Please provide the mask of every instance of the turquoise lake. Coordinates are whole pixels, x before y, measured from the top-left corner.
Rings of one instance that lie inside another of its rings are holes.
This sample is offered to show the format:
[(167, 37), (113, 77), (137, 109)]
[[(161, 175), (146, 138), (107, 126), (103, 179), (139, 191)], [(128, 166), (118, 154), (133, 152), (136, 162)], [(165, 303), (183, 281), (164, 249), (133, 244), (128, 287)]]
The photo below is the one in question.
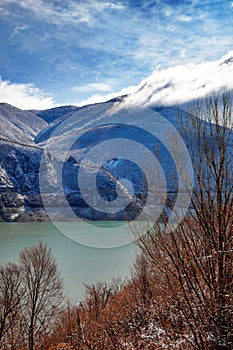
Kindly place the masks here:
[[(58, 267), (62, 274), (64, 281), (66, 294), (75, 302), (83, 298), (84, 287), (82, 283), (91, 284), (100, 281), (105, 281), (109, 282), (114, 278), (122, 277), (125, 280), (130, 274), (130, 270), (135, 258), (137, 248), (134, 243), (129, 240), (129, 230), (126, 224), (111, 222), (102, 222), (92, 225), (82, 222), (77, 223), (72, 228), (72, 223), (59, 223), (58, 228), (52, 223), (41, 222), (39, 223), (0, 223), (0, 264), (11, 261), (17, 261), (19, 253), (24, 247), (28, 247), (36, 244), (40, 241), (47, 243), (57, 261)], [(63, 232), (68, 228), (71, 238), (68, 238)], [(112, 227), (117, 230), (112, 232)], [(77, 235), (74, 237), (74, 229)], [(99, 225), (102, 229), (99, 232)]]

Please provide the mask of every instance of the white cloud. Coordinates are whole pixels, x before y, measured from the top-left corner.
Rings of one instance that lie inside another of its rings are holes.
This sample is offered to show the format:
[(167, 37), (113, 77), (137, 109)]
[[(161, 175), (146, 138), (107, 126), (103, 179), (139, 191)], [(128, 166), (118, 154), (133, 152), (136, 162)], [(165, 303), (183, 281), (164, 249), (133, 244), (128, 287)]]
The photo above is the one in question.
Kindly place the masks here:
[(73, 91), (74, 90), (78, 92), (90, 92), (95, 90), (96, 91), (101, 91), (108, 92), (112, 91), (112, 86), (106, 83), (102, 83), (98, 82), (96, 83), (92, 83), (86, 84), (82, 86), (77, 86), (73, 87)]
[(1, 6), (14, 3), (20, 6), (24, 9), (34, 12), (38, 16), (44, 18), (49, 22), (59, 24), (63, 22), (69, 23), (74, 22), (80, 23), (82, 22), (91, 25), (97, 12), (101, 12), (110, 9), (119, 11), (124, 9), (126, 7), (119, 2), (103, 1), (92, 0), (86, 1), (77, 2), (74, 0), (68, 0), (65, 2), (62, 1), (55, 4), (51, 2), (44, 0), (1, 0), (2, 2)]
[(184, 22), (188, 22), (192, 21), (192, 17), (184, 15), (181, 15), (177, 17), (178, 20)]
[(29, 27), (29, 25), (20, 25), (16, 26), (10, 37), (12, 37), (19, 34), (21, 30), (22, 31), (27, 30)]
[(186, 48), (182, 48), (180, 51), (180, 58), (185, 58), (186, 54), (186, 50), (187, 52)]
[(78, 103), (75, 103), (75, 105), (82, 106), (96, 103), (105, 102), (114, 98), (129, 94), (130, 94), (136, 91), (137, 87), (138, 86), (131, 86), (127, 88), (124, 88), (121, 90), (120, 91), (104, 95), (96, 94), (87, 99), (84, 100)]
[(92, 3), (95, 4), (96, 8), (100, 10), (104, 10), (108, 8), (116, 10), (121, 10), (125, 9), (126, 6), (119, 2), (118, 3), (110, 2), (106, 2), (104, 1), (100, 2), (96, 1)]
[(164, 70), (154, 71), (151, 76), (142, 80), (138, 87), (136, 92), (132, 93), (127, 99), (128, 103), (143, 105), (147, 106), (154, 105), (161, 105), (168, 106), (185, 103), (195, 99), (204, 97), (214, 91), (220, 91), (224, 89), (233, 90), (233, 50), (220, 59), (215, 61), (207, 62), (203, 62), (199, 64), (191, 64), (175, 66)]
[(186, 103), (195, 99), (204, 97), (214, 91), (218, 92), (224, 89), (233, 90), (233, 82), (232, 78), (233, 74), (233, 50), (220, 59), (215, 61), (207, 62), (203, 62), (199, 64), (191, 64), (174, 66), (164, 70), (156, 70), (147, 78), (142, 80), (138, 86), (132, 86), (125, 88), (118, 92), (104, 95), (96, 94), (85, 100), (76, 104), (80, 106), (95, 103), (104, 102), (116, 97), (124, 95), (130, 95), (124, 100), (128, 103), (146, 106), (157, 105), (169, 106)]
[(18, 84), (12, 83), (8, 81), (3, 81), (0, 76), (0, 102), (5, 102), (22, 109), (42, 109), (53, 108), (54, 104), (53, 98), (48, 96), (41, 90), (37, 88), (32, 84)]

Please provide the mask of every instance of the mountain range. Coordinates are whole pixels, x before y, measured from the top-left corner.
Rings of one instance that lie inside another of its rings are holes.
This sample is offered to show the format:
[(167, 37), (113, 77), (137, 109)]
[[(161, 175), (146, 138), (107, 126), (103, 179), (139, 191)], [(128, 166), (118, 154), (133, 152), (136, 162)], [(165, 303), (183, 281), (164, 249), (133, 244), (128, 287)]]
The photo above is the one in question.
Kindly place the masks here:
[[(156, 93), (148, 80), (135, 92), (135, 96), (122, 96), (106, 102), (79, 107), (70, 105), (58, 107), (46, 110), (22, 110), (6, 103), (0, 103), (0, 221), (71, 220), (75, 217), (90, 220), (126, 220), (129, 216), (135, 218), (142, 210), (151, 190), (148, 181), (145, 177), (144, 170), (148, 173), (146, 167), (153, 169), (150, 163), (147, 163), (144, 155), (139, 156), (137, 149), (138, 145), (142, 145), (154, 154), (163, 171), (165, 180), (153, 178), (153, 181), (166, 181), (156, 187), (166, 192), (164, 208), (166, 208), (177, 199), (178, 178), (177, 165), (170, 151), (160, 138), (160, 134), (167, 133), (174, 129), (179, 135), (183, 136), (183, 132), (178, 115), (177, 105), (163, 105), (152, 95)], [(133, 103), (135, 108), (131, 117), (126, 109), (117, 122), (112, 111), (119, 109), (128, 102)], [(86, 170), (82, 170), (82, 161), (90, 156), (94, 158), (95, 152), (90, 153), (93, 149), (100, 153), (100, 158), (104, 160), (101, 166), (90, 161), (86, 161)], [(124, 196), (124, 189), (132, 201), (118, 207), (114, 207), (116, 199)], [(150, 110), (134, 105), (137, 97), (144, 98), (143, 105), (150, 105)], [(188, 114), (183, 111), (181, 106), (181, 115), (183, 120), (189, 118)], [(171, 87), (168, 83), (160, 89), (165, 93)], [(162, 206), (158, 197), (155, 201), (155, 206)], [(83, 175), (82, 187), (79, 182), (81, 170)], [(109, 154), (105, 148), (100, 149), (100, 145), (111, 149)], [(130, 140), (131, 144), (125, 146), (124, 140)], [(101, 206), (106, 203), (106, 212)], [(148, 113), (155, 113), (148, 119)], [(156, 101), (154, 104), (147, 101)], [(152, 128), (151, 119), (155, 129)], [(155, 130), (156, 136), (151, 130)]]

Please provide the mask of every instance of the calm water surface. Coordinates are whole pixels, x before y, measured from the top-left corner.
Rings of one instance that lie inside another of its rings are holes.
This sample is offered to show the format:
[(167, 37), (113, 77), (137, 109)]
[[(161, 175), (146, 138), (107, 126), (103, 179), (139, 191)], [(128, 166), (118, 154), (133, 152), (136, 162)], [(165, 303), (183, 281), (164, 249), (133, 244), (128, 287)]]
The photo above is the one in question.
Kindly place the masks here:
[[(130, 268), (134, 260), (136, 251), (135, 245), (131, 243), (115, 248), (95, 248), (83, 245), (73, 241), (64, 235), (51, 223), (0, 223), (0, 264), (10, 261), (17, 261), (18, 255), (23, 248), (34, 245), (41, 241), (47, 244), (52, 249), (52, 253), (56, 260), (64, 278), (67, 294), (74, 300), (79, 300), (82, 296), (84, 290), (83, 283), (91, 284), (100, 281), (110, 281), (114, 278), (120, 277), (125, 278), (130, 275)], [(88, 234), (88, 225), (84, 223), (80, 222), (77, 227), (80, 234)], [(104, 223), (105, 228), (110, 227), (116, 224), (109, 222)], [(121, 232), (127, 234), (127, 227), (122, 225)], [(91, 227), (92, 236), (95, 228)], [(98, 231), (96, 227), (96, 233), (98, 236)]]

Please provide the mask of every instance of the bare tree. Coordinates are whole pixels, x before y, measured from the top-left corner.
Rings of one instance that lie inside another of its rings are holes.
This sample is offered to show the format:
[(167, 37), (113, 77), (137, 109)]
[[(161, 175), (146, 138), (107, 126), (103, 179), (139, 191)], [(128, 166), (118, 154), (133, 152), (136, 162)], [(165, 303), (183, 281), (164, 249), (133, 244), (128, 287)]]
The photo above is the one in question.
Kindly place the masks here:
[(22, 286), (24, 290), (24, 298), (22, 310), (22, 314), (26, 335), (27, 333), (28, 345), (28, 350), (35, 350), (35, 344), (41, 343), (46, 336), (50, 333), (52, 324), (54, 318), (58, 313), (62, 300), (63, 282), (57, 267), (56, 260), (52, 257), (51, 250), (45, 245), (40, 242), (37, 246), (26, 248), (20, 253), (19, 262), (22, 275)]
[(192, 105), (183, 121), (183, 131), (193, 162), (195, 177), (195, 187), (192, 194), (190, 211), (175, 230), (155, 224), (153, 229), (148, 230), (147, 235), (138, 235), (138, 243), (144, 255), (165, 278), (172, 297), (170, 302), (174, 305), (174, 318), (181, 314), (186, 325), (187, 329), (186, 339), (189, 343), (189, 348), (197, 349), (228, 350), (232, 349), (233, 343), (233, 216), (233, 159), (232, 155), (233, 143), (233, 133), (231, 111), (231, 101), (228, 93), (223, 93), (221, 99), (214, 94), (206, 99), (205, 102), (198, 102)]
[(0, 349), (3, 345), (4, 337), (11, 331), (14, 326), (15, 321), (19, 316), (19, 310), (22, 293), (21, 282), (21, 274), (19, 269), (17, 265), (12, 263), (0, 266)]
[[(150, 265), (147, 260), (145, 256), (146, 255), (141, 254), (136, 256), (136, 260), (133, 266), (132, 277), (132, 283), (134, 283), (135, 287), (139, 287), (134, 289), (136, 293), (138, 288), (139, 298), (139, 299), (142, 303), (145, 308), (146, 308), (150, 305), (153, 293), (154, 287), (152, 286), (151, 275), (152, 273), (150, 269)], [(136, 295), (135, 298), (137, 300)], [(138, 300), (138, 304), (140, 303)]]

